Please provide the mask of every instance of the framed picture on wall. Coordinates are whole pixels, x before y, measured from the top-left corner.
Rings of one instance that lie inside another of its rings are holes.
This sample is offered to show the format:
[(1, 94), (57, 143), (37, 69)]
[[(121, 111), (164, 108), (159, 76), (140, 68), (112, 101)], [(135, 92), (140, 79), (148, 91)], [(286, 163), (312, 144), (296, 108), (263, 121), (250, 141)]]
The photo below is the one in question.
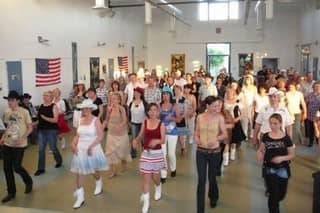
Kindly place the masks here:
[(249, 67), (253, 68), (253, 53), (240, 53), (239, 56), (239, 76), (243, 76), (243, 75), (245, 72), (246, 67)]
[(90, 60), (90, 87), (95, 87), (95, 89), (98, 85), (98, 84), (100, 77), (100, 72), (99, 68), (100, 64), (100, 58), (98, 57), (91, 57)]
[(141, 68), (145, 69), (145, 61), (139, 61), (137, 62), (138, 66), (138, 70)]
[(180, 70), (183, 76), (185, 72), (185, 54), (172, 54), (171, 57), (171, 71), (173, 72), (177, 72), (175, 71)]

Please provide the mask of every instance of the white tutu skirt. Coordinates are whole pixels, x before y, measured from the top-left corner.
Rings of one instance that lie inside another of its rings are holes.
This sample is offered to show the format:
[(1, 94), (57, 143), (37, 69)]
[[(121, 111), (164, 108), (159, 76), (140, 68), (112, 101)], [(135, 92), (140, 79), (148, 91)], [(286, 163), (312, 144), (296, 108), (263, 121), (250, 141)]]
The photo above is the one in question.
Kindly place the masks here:
[(71, 172), (74, 173), (84, 175), (93, 174), (97, 171), (108, 170), (109, 167), (104, 153), (102, 148), (100, 144), (99, 144), (92, 149), (92, 154), (90, 157), (87, 153), (87, 149), (83, 148), (79, 148), (78, 150), (78, 154), (77, 155), (73, 155), (73, 158), (71, 164)]

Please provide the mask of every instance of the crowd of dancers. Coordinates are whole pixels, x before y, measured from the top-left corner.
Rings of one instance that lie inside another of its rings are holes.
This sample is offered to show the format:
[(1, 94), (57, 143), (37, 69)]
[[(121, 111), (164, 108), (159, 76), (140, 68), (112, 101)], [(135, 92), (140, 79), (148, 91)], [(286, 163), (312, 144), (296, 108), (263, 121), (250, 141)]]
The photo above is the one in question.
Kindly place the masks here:
[[(176, 147), (180, 146), (180, 154), (185, 155), (189, 144), (196, 144), (196, 162), (198, 175), (197, 198), (197, 213), (205, 212), (206, 178), (209, 180), (209, 196), (211, 208), (216, 208), (219, 198), (219, 192), (216, 176), (220, 176), (226, 166), (238, 158), (237, 150), (245, 140), (257, 150), (257, 160), (261, 163), (265, 182), (269, 211), (273, 213), (279, 212), (279, 202), (284, 199), (290, 175), (290, 162), (295, 156), (295, 144), (302, 144), (312, 147), (315, 141), (320, 135), (320, 82), (314, 81), (311, 72), (300, 75), (292, 69), (277, 71), (262, 69), (255, 74), (249, 66), (245, 73), (239, 80), (235, 80), (222, 69), (216, 79), (202, 70), (183, 75), (179, 70), (170, 74), (166, 73), (161, 77), (153, 70), (141, 76), (131, 73), (126, 77), (108, 81), (101, 79), (97, 87), (85, 88), (84, 82), (77, 82), (68, 98), (63, 99), (59, 89), (43, 92), (43, 103), (36, 109), (31, 103), (29, 94), (20, 95), (16, 91), (12, 91), (4, 98), (8, 100), (8, 109), (4, 112), (3, 121), (7, 128), (1, 138), (4, 168), (8, 194), (1, 202), (5, 203), (15, 198), (16, 192), (13, 171), (20, 174), (26, 186), (25, 193), (32, 192), (33, 181), (30, 175), (22, 166), (24, 151), (28, 144), (39, 143), (38, 168), (34, 176), (45, 175), (47, 142), (56, 162), (55, 168), (61, 168), (63, 161), (58, 146), (64, 149), (69, 144), (73, 155), (70, 171), (76, 175), (76, 184), (74, 209), (80, 208), (85, 202), (84, 178), (88, 175), (93, 175), (96, 185), (93, 194), (98, 197), (103, 191), (102, 171), (110, 170), (110, 178), (116, 177), (119, 172), (125, 172), (127, 163), (139, 157), (139, 168), (142, 180), (141, 211), (145, 213), (150, 210), (150, 181), (154, 183), (154, 201), (161, 201), (162, 187), (167, 182), (168, 171), (172, 178), (179, 174), (176, 159)], [(76, 130), (73, 139), (68, 143), (65, 136), (71, 133), (72, 128), (66, 120), (66, 114), (73, 109), (72, 127)], [(106, 131), (106, 140), (104, 148), (102, 141)]]

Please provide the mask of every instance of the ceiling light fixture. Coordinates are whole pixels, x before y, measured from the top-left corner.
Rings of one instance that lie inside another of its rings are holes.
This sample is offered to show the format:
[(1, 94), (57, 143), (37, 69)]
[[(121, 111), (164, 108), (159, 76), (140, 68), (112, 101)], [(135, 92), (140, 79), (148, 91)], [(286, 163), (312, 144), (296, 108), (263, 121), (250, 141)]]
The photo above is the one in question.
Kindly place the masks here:
[(95, 6), (91, 7), (94, 9), (105, 9), (109, 8), (109, 7), (105, 5), (105, 0), (95, 0)]

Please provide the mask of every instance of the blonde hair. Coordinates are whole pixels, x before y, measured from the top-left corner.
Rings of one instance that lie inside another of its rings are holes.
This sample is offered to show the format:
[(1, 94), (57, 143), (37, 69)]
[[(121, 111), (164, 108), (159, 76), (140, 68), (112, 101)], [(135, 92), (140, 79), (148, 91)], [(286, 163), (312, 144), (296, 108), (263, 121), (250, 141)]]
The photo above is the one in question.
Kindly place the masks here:
[(112, 96), (117, 96), (118, 100), (119, 100), (119, 104), (121, 104), (122, 98), (120, 94), (121, 93), (115, 92), (114, 93), (113, 91)]
[(59, 96), (61, 96), (61, 90), (59, 88), (55, 88), (53, 91), (53, 92), (56, 91), (58, 92)]
[(53, 98), (53, 91), (49, 90), (46, 91), (42, 94), (46, 94), (49, 95), (52, 100)]

